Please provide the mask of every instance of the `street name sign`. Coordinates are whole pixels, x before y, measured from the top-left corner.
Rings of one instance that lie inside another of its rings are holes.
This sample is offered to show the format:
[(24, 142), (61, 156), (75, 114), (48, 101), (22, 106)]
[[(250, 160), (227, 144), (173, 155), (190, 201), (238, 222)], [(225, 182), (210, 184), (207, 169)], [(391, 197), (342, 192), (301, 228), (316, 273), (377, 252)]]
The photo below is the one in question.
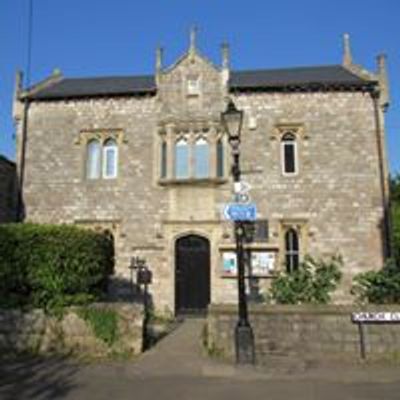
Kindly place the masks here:
[(225, 206), (224, 211), (224, 216), (226, 220), (237, 221), (255, 221), (257, 216), (257, 209), (255, 204), (253, 203), (246, 204), (242, 203), (230, 203)]
[(374, 322), (391, 323), (395, 322), (396, 323), (400, 323), (400, 312), (357, 312), (352, 314), (352, 321), (362, 323), (360, 322), (370, 323)]

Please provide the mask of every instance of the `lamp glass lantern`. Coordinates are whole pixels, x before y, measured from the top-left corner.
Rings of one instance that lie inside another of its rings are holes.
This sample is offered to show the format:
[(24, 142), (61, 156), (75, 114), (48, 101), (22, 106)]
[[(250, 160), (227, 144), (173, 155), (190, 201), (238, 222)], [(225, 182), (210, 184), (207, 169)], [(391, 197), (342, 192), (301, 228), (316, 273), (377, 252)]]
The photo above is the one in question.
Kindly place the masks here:
[(243, 117), (243, 110), (238, 110), (232, 100), (230, 100), (225, 111), (221, 115), (222, 122), (225, 130), (228, 134), (228, 138), (232, 148), (238, 148), (240, 141), (240, 136), (242, 127)]

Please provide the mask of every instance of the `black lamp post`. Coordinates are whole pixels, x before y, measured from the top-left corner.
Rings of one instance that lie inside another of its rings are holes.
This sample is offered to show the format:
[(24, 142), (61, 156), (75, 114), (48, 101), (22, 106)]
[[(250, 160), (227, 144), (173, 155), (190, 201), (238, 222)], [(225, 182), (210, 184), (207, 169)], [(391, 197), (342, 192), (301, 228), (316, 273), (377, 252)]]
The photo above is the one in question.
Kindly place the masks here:
[[(235, 330), (235, 339), (236, 361), (239, 364), (254, 364), (255, 360), (254, 341), (253, 331), (248, 319), (248, 311), (245, 286), (244, 244), (246, 221), (234, 221), (234, 227), (236, 246), (236, 253), (238, 276), (238, 321)], [(243, 111), (237, 109), (232, 100), (230, 100), (225, 111), (221, 115), (222, 124), (228, 135), (228, 139), (232, 150), (233, 162), (231, 170), (234, 182), (235, 202), (239, 199), (237, 187), (239, 184), (241, 176), (240, 163), (240, 136), (242, 127), (243, 115)]]

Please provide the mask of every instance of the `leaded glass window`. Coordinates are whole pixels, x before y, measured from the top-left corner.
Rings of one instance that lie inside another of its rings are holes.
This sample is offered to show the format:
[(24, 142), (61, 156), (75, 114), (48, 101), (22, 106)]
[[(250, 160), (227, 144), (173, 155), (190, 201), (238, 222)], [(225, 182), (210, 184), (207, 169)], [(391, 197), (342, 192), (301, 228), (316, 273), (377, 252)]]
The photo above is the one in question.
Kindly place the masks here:
[(186, 138), (181, 138), (176, 142), (175, 147), (175, 174), (177, 179), (184, 179), (189, 177), (189, 147)]
[(167, 176), (167, 144), (165, 140), (163, 140), (161, 146), (161, 178), (166, 178)]
[(104, 143), (103, 150), (103, 177), (107, 179), (117, 178), (118, 151), (117, 142), (113, 139), (109, 139)]
[(294, 271), (298, 270), (299, 266), (299, 238), (298, 233), (295, 229), (291, 228), (286, 231), (285, 236), (285, 253), (286, 269), (288, 273), (294, 272)]
[(207, 141), (203, 138), (198, 138), (195, 143), (195, 161), (194, 170), (196, 178), (205, 178), (209, 176), (209, 146)]
[(282, 166), (284, 174), (297, 174), (297, 149), (296, 140), (295, 136), (291, 133), (286, 133), (282, 138), (281, 144), (282, 148)]
[(217, 143), (216, 154), (217, 158), (216, 162), (217, 168), (217, 177), (219, 177), (219, 178), (224, 176), (224, 149), (222, 139), (218, 139)]
[(86, 154), (86, 175), (87, 179), (96, 179), (100, 178), (101, 164), (101, 146), (99, 140), (90, 140), (87, 145)]

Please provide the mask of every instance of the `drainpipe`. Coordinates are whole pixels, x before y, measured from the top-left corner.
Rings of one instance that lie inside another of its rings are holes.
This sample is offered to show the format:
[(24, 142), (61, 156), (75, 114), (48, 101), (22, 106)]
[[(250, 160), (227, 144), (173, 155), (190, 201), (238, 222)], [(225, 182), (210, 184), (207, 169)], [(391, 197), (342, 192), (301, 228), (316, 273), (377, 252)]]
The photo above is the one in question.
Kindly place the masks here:
[(17, 211), (17, 218), (19, 222), (23, 221), (25, 217), (24, 203), (23, 198), (24, 179), (25, 173), (25, 168), (26, 150), (27, 142), (28, 120), (28, 116), (30, 103), (27, 93), (24, 98), (23, 106), (22, 125), (20, 144), (19, 165), (18, 186)]

